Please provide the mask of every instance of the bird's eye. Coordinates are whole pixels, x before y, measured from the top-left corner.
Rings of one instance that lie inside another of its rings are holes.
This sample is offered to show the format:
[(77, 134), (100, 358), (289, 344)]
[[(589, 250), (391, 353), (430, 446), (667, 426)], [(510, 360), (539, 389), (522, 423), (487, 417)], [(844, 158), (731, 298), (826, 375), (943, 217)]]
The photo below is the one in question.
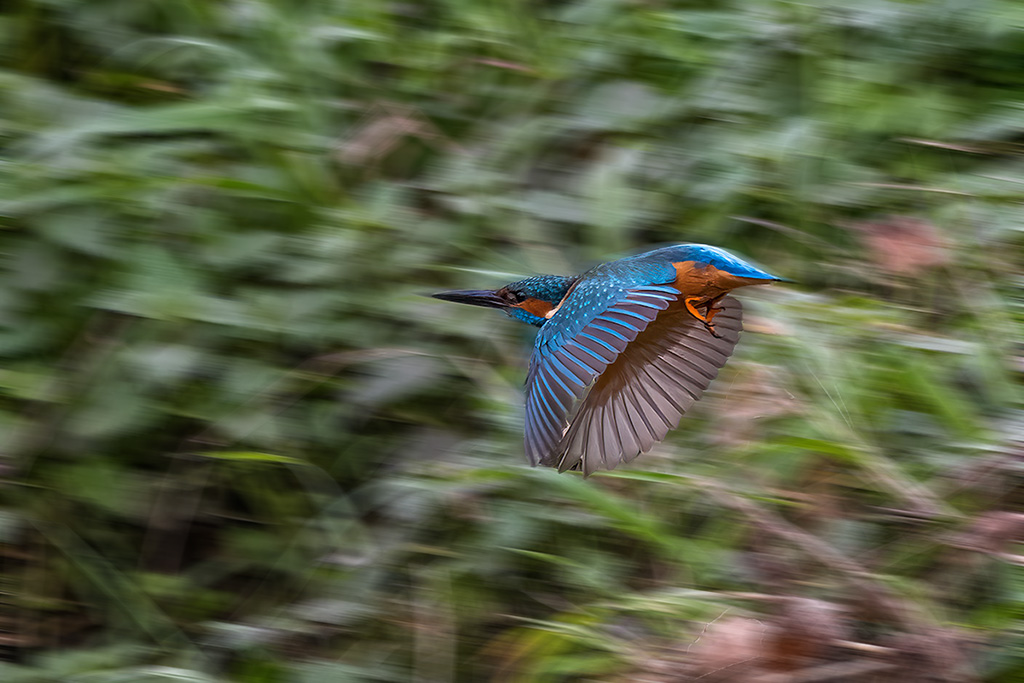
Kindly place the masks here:
[(516, 292), (510, 290), (506, 290), (500, 294), (511, 304), (517, 304), (521, 303), (526, 300), (526, 297)]

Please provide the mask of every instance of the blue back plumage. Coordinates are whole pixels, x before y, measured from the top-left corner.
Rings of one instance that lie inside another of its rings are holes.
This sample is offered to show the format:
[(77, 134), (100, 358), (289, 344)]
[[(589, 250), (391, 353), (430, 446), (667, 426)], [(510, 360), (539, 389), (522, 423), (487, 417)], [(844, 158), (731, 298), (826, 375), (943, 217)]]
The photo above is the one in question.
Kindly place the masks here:
[(599, 265), (581, 275), (572, 295), (565, 300), (557, 314), (545, 323), (536, 339), (536, 348), (540, 349), (550, 344), (558, 346), (562, 340), (571, 338), (586, 326), (594, 317), (624, 297), (629, 289), (644, 286), (666, 286), (675, 281), (676, 271), (672, 264), (687, 261), (706, 263), (738, 277), (774, 280), (778, 278), (717, 247), (700, 244), (682, 244), (662, 248)]
[(724, 250), (714, 246), (699, 244), (682, 244), (662, 248), (617, 261), (609, 265), (635, 260), (669, 264), (679, 262), (692, 261), (700, 263), (707, 263), (734, 276), (770, 280), (781, 279)]
[(562, 340), (572, 338), (595, 317), (622, 299), (630, 289), (640, 286), (649, 285), (655, 286), (674, 281), (676, 273), (669, 260), (661, 259), (643, 259), (644, 255), (633, 257), (599, 265), (583, 274), (573, 290), (572, 295), (566, 298), (557, 314), (547, 321), (536, 338), (535, 345), (539, 349), (550, 344), (558, 347)]

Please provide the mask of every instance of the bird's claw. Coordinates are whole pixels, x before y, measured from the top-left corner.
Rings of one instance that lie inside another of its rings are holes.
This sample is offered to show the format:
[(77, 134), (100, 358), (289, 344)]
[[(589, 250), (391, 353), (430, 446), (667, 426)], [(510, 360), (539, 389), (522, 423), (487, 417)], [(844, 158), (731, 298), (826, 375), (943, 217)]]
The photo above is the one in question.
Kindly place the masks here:
[(702, 316), (692, 303), (699, 301), (699, 297), (691, 297), (684, 300), (684, 304), (692, 316), (702, 323), (707, 331), (714, 337), (718, 339), (723, 338), (716, 331), (712, 322), (713, 318), (721, 309), (713, 306), (721, 297), (712, 300), (707, 302), (706, 313)]

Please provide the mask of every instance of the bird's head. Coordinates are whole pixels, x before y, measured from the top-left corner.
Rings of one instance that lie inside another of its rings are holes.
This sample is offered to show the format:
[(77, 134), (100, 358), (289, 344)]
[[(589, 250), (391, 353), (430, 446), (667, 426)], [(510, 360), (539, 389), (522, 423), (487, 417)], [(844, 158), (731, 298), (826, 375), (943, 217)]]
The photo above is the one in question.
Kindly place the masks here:
[(571, 276), (543, 275), (529, 278), (508, 284), (496, 290), (458, 290), (441, 292), (431, 295), (435, 298), (465, 304), (502, 309), (511, 317), (539, 327), (545, 323), (553, 311), (564, 298), (577, 279)]

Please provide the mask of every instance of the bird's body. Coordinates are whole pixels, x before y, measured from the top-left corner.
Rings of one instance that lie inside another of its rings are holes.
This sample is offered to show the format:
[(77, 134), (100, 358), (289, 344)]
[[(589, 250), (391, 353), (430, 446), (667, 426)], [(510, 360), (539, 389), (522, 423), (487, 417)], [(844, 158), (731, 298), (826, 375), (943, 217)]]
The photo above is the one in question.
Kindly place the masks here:
[(704, 391), (731, 354), (742, 329), (740, 303), (726, 294), (737, 287), (780, 280), (721, 249), (704, 245), (684, 244), (660, 249), (600, 265), (578, 276), (539, 276), (512, 283), (500, 289), (444, 292), (434, 296), (442, 299), (504, 309), (510, 316), (540, 327), (527, 378), (525, 444), (530, 463), (556, 466), (561, 471), (578, 467), (587, 475), (598, 469), (609, 469), (646, 451), (663, 438)]

